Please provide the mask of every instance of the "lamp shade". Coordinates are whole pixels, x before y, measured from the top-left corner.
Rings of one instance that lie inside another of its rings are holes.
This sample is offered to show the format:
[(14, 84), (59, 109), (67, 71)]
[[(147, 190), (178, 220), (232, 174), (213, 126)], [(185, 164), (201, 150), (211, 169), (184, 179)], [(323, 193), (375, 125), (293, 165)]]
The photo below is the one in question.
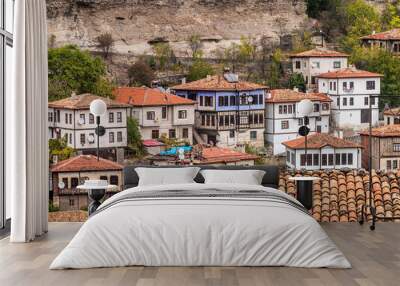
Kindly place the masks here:
[(311, 100), (307, 99), (304, 99), (300, 101), (298, 105), (298, 111), (299, 115), (304, 116), (306, 116), (313, 112), (313, 104)]
[(98, 99), (94, 100), (93, 100), (90, 105), (90, 111), (93, 115), (98, 116), (104, 115), (106, 113), (107, 107), (106, 103), (102, 100)]

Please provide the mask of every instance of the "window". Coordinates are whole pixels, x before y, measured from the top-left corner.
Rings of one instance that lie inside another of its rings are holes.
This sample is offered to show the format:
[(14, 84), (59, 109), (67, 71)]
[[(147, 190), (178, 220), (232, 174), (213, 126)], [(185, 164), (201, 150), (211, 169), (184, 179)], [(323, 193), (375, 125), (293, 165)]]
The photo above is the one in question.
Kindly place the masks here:
[(62, 182), (64, 183), (64, 188), (67, 189), (69, 188), (68, 179), (69, 178), (62, 178)]
[(94, 115), (90, 113), (89, 116), (89, 124), (94, 124)]
[(200, 98), (200, 106), (204, 106), (204, 98), (202, 95)]
[(397, 169), (398, 167), (398, 161), (397, 160), (393, 160), (393, 169)]
[(152, 135), (152, 139), (158, 139), (159, 137), (159, 130), (152, 130), (151, 133)]
[(69, 114), (69, 124), (72, 124), (72, 114)]
[(260, 94), (258, 95), (259, 99), (259, 104), (262, 105), (263, 104), (264, 98), (263, 94)]
[(348, 153), (348, 156), (347, 161), (348, 165), (352, 165), (353, 163), (353, 154), (352, 153)]
[(370, 113), (369, 109), (362, 109), (361, 112), (361, 123), (368, 123), (370, 118)]
[(210, 126), (211, 122), (211, 116), (210, 115), (206, 115), (206, 125), (209, 126)]
[(74, 189), (79, 185), (79, 179), (76, 177), (72, 177), (71, 180), (71, 188)]
[(146, 114), (147, 121), (148, 120), (155, 120), (155, 112), (153, 111), (148, 111)]
[(321, 159), (322, 166), (327, 166), (327, 154), (322, 154), (322, 161)]
[(349, 105), (352, 106), (354, 105), (354, 98), (352, 97), (350, 97), (349, 102), (350, 100)]
[(235, 106), (236, 104), (236, 96), (230, 96), (230, 104), (231, 106)]
[(313, 154), (313, 164), (314, 166), (318, 166), (319, 164), (319, 154)]
[(225, 96), (223, 97), (224, 99), (224, 106), (229, 106), (229, 96)]
[(187, 111), (185, 110), (179, 110), (178, 113), (178, 118), (181, 119), (186, 119), (187, 117)]
[(213, 97), (211, 96), (205, 96), (204, 99), (204, 105), (210, 107), (214, 106), (213, 105)]
[(393, 152), (400, 152), (400, 143), (393, 143)]
[(72, 133), (70, 133), (69, 136), (69, 143), (72, 144)]
[(312, 166), (312, 158), (313, 154), (307, 154), (307, 166)]
[(336, 69), (340, 69), (341, 67), (341, 62), (339, 61), (334, 61), (333, 63), (333, 67)]
[(257, 140), (257, 131), (250, 131), (250, 140)]
[(292, 109), (292, 105), (289, 105), (288, 108), (288, 113), (291, 114), (293, 113)]
[(69, 120), (68, 122), (68, 115), (69, 114), (65, 113), (65, 124), (68, 124)]
[(333, 83), (331, 81), (329, 84), (330, 88), (330, 90), (333, 90)]
[(118, 176), (114, 175), (111, 175), (110, 178), (110, 183), (111, 185), (115, 185), (118, 186), (119, 184), (119, 180)]
[(340, 97), (338, 97), (337, 100), (337, 106), (340, 107)]
[(347, 82), (343, 82), (343, 89), (346, 90), (347, 88)]
[(314, 62), (312, 63), (313, 67), (314, 68), (320, 68), (320, 62)]
[(169, 129), (169, 138), (176, 138), (176, 130), (174, 129)]
[(104, 180), (108, 182), (108, 177), (104, 175), (102, 175), (101, 177), (100, 175), (100, 180)]
[(113, 123), (114, 121), (114, 114), (115, 113), (111, 112), (109, 114), (109, 123)]
[(354, 89), (354, 82), (350, 82), (350, 88), (349, 86), (350, 90), (352, 90)]
[(281, 105), (280, 104), (278, 110), (279, 108), (279, 114), (282, 114), (283, 112), (283, 106)]
[(118, 123), (122, 122), (122, 112), (117, 112), (117, 121)]
[(281, 121), (281, 129), (288, 129), (289, 127), (289, 121), (285, 120), (283, 121)]
[(387, 125), (391, 124), (390, 123), (390, 117), (387, 117)]
[(299, 118), (298, 120), (298, 124), (299, 126), (303, 126), (303, 118)]
[(182, 138), (186, 138), (185, 139), (189, 138), (189, 129), (187, 128), (183, 128), (182, 131)]
[(283, 108), (283, 113), (286, 114), (287, 114), (287, 105), (284, 105)]
[(371, 97), (371, 104), (372, 106), (375, 105), (375, 97)]
[(206, 125), (205, 121), (206, 123), (206, 115), (202, 114), (204, 115), (201, 115), (201, 125), (204, 126)]
[(300, 166), (305, 166), (306, 162), (306, 158), (305, 154), (301, 154), (300, 157)]
[(387, 170), (391, 170), (391, 160), (387, 160), (386, 163), (386, 168)]
[(322, 128), (321, 125), (317, 125), (316, 127), (316, 131), (317, 133), (321, 133), (322, 132)]
[(293, 153), (291, 153), (291, 164), (294, 165), (295, 165), (296, 161), (295, 154)]
[(162, 108), (162, 119), (167, 119), (167, 108), (168, 107), (164, 106)]
[(329, 104), (327, 103), (323, 103), (322, 106), (322, 110), (326, 111), (329, 110)]
[(375, 90), (375, 81), (366, 81), (366, 89), (369, 90)]
[(347, 98), (343, 98), (343, 106), (347, 106)]
[(290, 163), (290, 154), (292, 154), (288, 151), (286, 151), (286, 161)]
[(219, 126), (223, 126), (224, 124), (224, 120), (223, 116), (220, 116), (219, 119)]
[(81, 134), (80, 135), (80, 142), (83, 146), (85, 143), (86, 139), (85, 138), (85, 134), (83, 133)]
[(342, 153), (341, 155), (341, 159), (342, 165), (347, 165), (347, 154), (346, 153)]
[(119, 131), (117, 133), (117, 142), (122, 142), (122, 133), (123, 132)]
[(320, 105), (317, 103), (315, 103), (314, 106), (314, 112), (319, 112), (320, 110)]
[(85, 114), (80, 114), (80, 122), (81, 124), (85, 124), (85, 118), (86, 118)]
[(368, 97), (364, 97), (364, 105), (367, 105), (365, 106), (369, 105), (369, 98)]
[(109, 143), (114, 143), (114, 132), (109, 132)]
[(235, 116), (234, 115), (230, 115), (230, 123), (231, 125), (235, 125)]
[(225, 125), (228, 126), (229, 126), (230, 120), (229, 115), (225, 115), (224, 117)]
[(333, 154), (329, 154), (328, 157), (328, 165), (332, 166), (333, 164), (334, 166), (334, 155)]
[(295, 67), (296, 69), (300, 69), (301, 67), (301, 62), (299, 61), (295, 61)]
[(222, 96), (221, 95), (218, 99), (218, 105), (220, 106), (224, 106), (224, 100)]
[(72, 198), (70, 198), (69, 201), (69, 206), (72, 206), (70, 207), (74, 206), (75, 202), (76, 201)]
[(316, 121), (321, 121), (323, 119), (319, 116), (317, 116), (316, 119)]
[(51, 122), (53, 121), (53, 112), (48, 112), (48, 121)]
[(229, 132), (229, 136), (230, 138), (234, 138), (235, 136), (235, 130), (230, 130)]
[(333, 90), (336, 91), (336, 82), (333, 82)]
[(341, 154), (337, 153), (335, 155), (335, 163), (336, 165), (340, 165), (340, 155)]

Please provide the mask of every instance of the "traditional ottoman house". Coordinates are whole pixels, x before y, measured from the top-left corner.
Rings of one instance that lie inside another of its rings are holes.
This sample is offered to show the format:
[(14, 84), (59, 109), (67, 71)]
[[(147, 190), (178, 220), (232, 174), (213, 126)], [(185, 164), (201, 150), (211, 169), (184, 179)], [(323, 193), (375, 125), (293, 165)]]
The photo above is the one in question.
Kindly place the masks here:
[(347, 67), (348, 63), (348, 55), (340, 52), (329, 50), (325, 48), (321, 47), (317, 47), (317, 48), (303, 52), (291, 55), (292, 67), (292, 71), (295, 73), (301, 73), (304, 77), (306, 83), (307, 89), (315, 89), (317, 86), (316, 78), (319, 74), (328, 72)]
[[(378, 170), (387, 170), (385, 171), (400, 169), (400, 125), (396, 124), (396, 125), (391, 124), (375, 128), (372, 129), (372, 142), (371, 146), (372, 150), (372, 168)], [(361, 143), (364, 148), (363, 151), (362, 162), (364, 168), (369, 168), (369, 131), (362, 131), (361, 134)]]
[(372, 125), (378, 124), (379, 118), (379, 103), (377, 98), (369, 96), (378, 96), (380, 93), (380, 82), (382, 75), (350, 67), (321, 74), (318, 77), (318, 91), (326, 94), (333, 100), (332, 105), (332, 121), (331, 128), (336, 129), (351, 129), (355, 131), (359, 131), (368, 127), (370, 115), (370, 104), (372, 115)]
[(105, 134), (100, 137), (100, 148), (102, 153), (116, 157), (117, 161), (122, 161), (124, 154), (124, 148), (127, 147), (127, 111), (130, 106), (126, 104), (109, 99), (90, 94), (85, 94), (77, 95), (73, 94), (71, 97), (48, 103), (49, 139), (66, 138), (68, 146), (73, 148), (85, 154), (95, 153), (97, 146), (97, 137), (95, 134), (96, 123), (95, 118), (90, 112), (90, 103), (96, 99), (102, 99), (107, 105), (107, 113), (101, 117), (101, 124), (105, 129)]
[(226, 73), (223, 76), (219, 75), (212, 76), (196, 81), (179, 85), (172, 87), (173, 92), (180, 97), (191, 99), (197, 102), (195, 125), (197, 131), (204, 142), (222, 147), (229, 147), (244, 146), (246, 143), (254, 146), (264, 146), (264, 113), (265, 103), (264, 103), (266, 87), (265, 86), (240, 80), (236, 74)]
[(305, 137), (300, 137), (296, 139), (281, 143), (286, 147), (286, 164), (288, 168), (295, 169), (320, 170), (321, 169), (338, 169), (345, 168), (356, 169), (361, 168), (361, 145), (326, 134), (316, 133), (307, 137), (307, 152), (305, 152)]
[(390, 109), (385, 109), (383, 113), (384, 115), (384, 123), (385, 125), (396, 124), (400, 124), (400, 108), (392, 108)]
[(265, 134), (266, 143), (272, 145), (273, 155), (285, 154), (285, 147), (282, 142), (294, 139), (298, 137), (298, 131), (299, 127), (304, 125), (303, 116), (298, 115), (298, 105), (301, 100), (308, 99), (314, 103), (314, 110), (309, 116), (309, 126), (311, 133), (317, 132), (322, 133), (327, 133), (330, 131), (329, 126), (329, 122), (331, 111), (330, 105), (332, 100), (326, 94), (312, 93), (304, 93), (288, 89), (278, 89), (270, 91), (269, 98), (266, 99)]
[(114, 90), (115, 100), (120, 103), (127, 104), (130, 106), (128, 115), (138, 120), (142, 137), (143, 140), (156, 139), (163, 137), (185, 141), (191, 145), (193, 141), (194, 113), (195, 103), (193, 100), (187, 99), (168, 93), (163, 92), (158, 89), (143, 87), (121, 87)]
[(123, 166), (115, 162), (101, 158), (98, 161), (96, 156), (90, 155), (81, 155), (64, 160), (52, 166), (50, 170), (51, 174), (51, 181), (53, 193), (51, 195), (54, 207), (59, 207), (60, 211), (79, 210), (87, 208), (88, 204), (88, 197), (87, 190), (77, 189), (78, 185), (83, 184), (85, 180), (107, 180), (109, 184), (116, 185), (118, 189), (112, 189), (108, 190), (105, 197), (107, 198), (122, 190), (123, 184)]
[(393, 29), (388, 31), (377, 33), (373, 33), (370, 35), (364, 36), (360, 38), (363, 46), (370, 47), (377, 47), (385, 49), (390, 52), (396, 55), (400, 55), (400, 30), (398, 27), (397, 29)]

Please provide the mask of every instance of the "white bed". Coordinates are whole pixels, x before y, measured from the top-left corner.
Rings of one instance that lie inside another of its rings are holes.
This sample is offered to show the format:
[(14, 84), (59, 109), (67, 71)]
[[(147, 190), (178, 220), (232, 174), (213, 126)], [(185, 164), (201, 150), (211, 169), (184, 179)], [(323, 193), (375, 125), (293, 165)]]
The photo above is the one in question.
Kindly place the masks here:
[(144, 186), (128, 189), (112, 197), (102, 204), (98, 210), (81, 228), (73, 239), (51, 264), (50, 269), (108, 267), (136, 265), (153, 266), (277, 266), (351, 268), (350, 263), (313, 218), (307, 214), (299, 202), (281, 191), (263, 186), (231, 184), (201, 184), (193, 183), (157, 186)]

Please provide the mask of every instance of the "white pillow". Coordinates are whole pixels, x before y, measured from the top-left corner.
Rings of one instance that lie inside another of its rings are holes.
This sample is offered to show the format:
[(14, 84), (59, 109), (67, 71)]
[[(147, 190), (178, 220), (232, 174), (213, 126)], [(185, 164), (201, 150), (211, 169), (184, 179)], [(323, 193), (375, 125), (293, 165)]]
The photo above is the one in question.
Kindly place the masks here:
[(261, 185), (264, 176), (266, 172), (261, 170), (214, 170), (211, 169), (207, 170), (203, 170), (200, 172), (204, 178), (206, 184), (213, 183), (229, 183), (240, 184), (257, 185)]
[(175, 184), (195, 183), (194, 179), (199, 172), (200, 168), (196, 167), (174, 168), (151, 168), (139, 167), (134, 169), (138, 175), (139, 179), (138, 186), (158, 185)]

